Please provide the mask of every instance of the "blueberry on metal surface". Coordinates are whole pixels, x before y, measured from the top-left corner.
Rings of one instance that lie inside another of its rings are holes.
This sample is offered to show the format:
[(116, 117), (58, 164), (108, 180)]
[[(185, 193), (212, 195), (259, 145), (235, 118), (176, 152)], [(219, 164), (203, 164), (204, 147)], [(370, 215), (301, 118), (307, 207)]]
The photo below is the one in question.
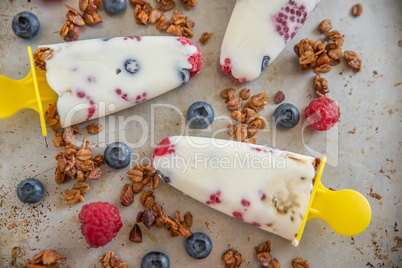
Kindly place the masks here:
[(104, 153), (104, 158), (107, 165), (112, 168), (117, 169), (121, 169), (126, 167), (130, 164), (131, 158), (131, 151), (129, 147), (124, 143), (120, 142), (115, 142), (107, 146)]
[(42, 198), (44, 193), (44, 189), (42, 183), (38, 180), (34, 178), (29, 178), (20, 182), (17, 188), (17, 193), (18, 197), (22, 202), (27, 203), (35, 203), (39, 202)]
[(212, 242), (210, 238), (205, 233), (199, 232), (194, 232), (190, 237), (186, 238), (185, 245), (186, 252), (192, 257), (197, 259), (201, 259), (205, 258), (211, 253), (212, 249)]
[(103, 6), (106, 12), (113, 15), (119, 13), (125, 9), (126, 8), (127, 0), (103, 0)]
[(214, 120), (214, 111), (211, 105), (205, 102), (199, 101), (194, 103), (189, 107), (189, 108), (187, 112), (187, 119), (192, 127), (198, 129), (204, 129), (211, 125)]
[(40, 24), (39, 20), (37, 16), (30, 12), (25, 11), (19, 13), (15, 15), (12, 21), (12, 29), (15, 34), (19, 37), (23, 39), (31, 39), (35, 37), (38, 33), (40, 28)]
[(298, 109), (293, 105), (288, 103), (283, 103), (277, 107), (274, 113), (275, 121), (277, 125), (283, 128), (292, 128), (298, 124), (300, 117)]
[(152, 252), (147, 253), (143, 258), (141, 262), (141, 268), (169, 268), (170, 266), (170, 261), (167, 255), (161, 252), (152, 251)]

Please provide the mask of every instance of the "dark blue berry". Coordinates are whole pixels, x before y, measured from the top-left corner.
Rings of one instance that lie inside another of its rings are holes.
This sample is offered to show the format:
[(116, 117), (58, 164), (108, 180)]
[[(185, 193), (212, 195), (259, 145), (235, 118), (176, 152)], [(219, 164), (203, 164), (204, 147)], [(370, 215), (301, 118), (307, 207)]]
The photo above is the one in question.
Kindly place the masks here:
[(42, 183), (38, 180), (34, 178), (29, 178), (20, 182), (17, 188), (17, 193), (18, 197), (22, 202), (27, 203), (35, 203), (39, 202), (42, 198), (44, 193), (44, 189)]
[(167, 255), (161, 252), (157, 252), (153, 251), (148, 253), (143, 257), (143, 258), (141, 262), (141, 268), (169, 268), (170, 266), (170, 261)]
[(186, 69), (181, 69), (180, 74), (180, 76), (182, 83), (187, 83), (189, 81), (190, 77), (190, 71)]
[(136, 60), (130, 59), (125, 62), (125, 67), (126, 71), (132, 74), (133, 74), (137, 73), (140, 69), (140, 67)]
[(292, 128), (298, 124), (300, 116), (299, 113), (298, 109), (293, 105), (288, 103), (283, 103), (277, 107), (274, 113), (275, 121), (277, 125), (283, 128)]
[(125, 9), (126, 7), (127, 0), (103, 0), (103, 6), (106, 12), (113, 15), (119, 13)]
[(204, 129), (211, 125), (214, 120), (214, 111), (212, 107), (208, 103), (200, 101), (193, 103), (189, 108), (187, 112), (187, 119), (192, 127), (198, 129)]
[(14, 17), (12, 21), (12, 29), (15, 34), (19, 37), (23, 39), (30, 39), (34, 38), (38, 34), (40, 27), (40, 23), (38, 17), (32, 13), (24, 11), (19, 13), (15, 16)]
[(205, 258), (211, 253), (212, 249), (212, 243), (209, 237), (204, 233), (200, 232), (196, 232), (186, 239), (185, 244), (185, 248), (187, 253), (192, 257), (197, 259), (201, 259)]
[(261, 71), (263, 71), (267, 68), (270, 63), (270, 57), (268, 56), (264, 56), (262, 60)]
[(115, 142), (107, 146), (104, 153), (104, 158), (107, 165), (112, 168), (117, 169), (121, 169), (126, 167), (130, 164), (131, 158), (131, 151), (129, 147), (125, 144), (121, 142)]

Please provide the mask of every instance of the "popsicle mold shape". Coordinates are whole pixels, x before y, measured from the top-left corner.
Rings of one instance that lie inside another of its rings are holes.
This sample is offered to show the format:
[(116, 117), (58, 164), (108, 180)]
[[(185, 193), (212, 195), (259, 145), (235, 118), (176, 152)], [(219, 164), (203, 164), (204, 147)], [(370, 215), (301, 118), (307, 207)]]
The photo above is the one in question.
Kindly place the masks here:
[(45, 71), (35, 68), (33, 61), (31, 46), (28, 46), (27, 48), (31, 70), (26, 77), (20, 80), (14, 80), (4, 76), (0, 76), (0, 119), (5, 119), (13, 115), (20, 110), (25, 109), (32, 109), (38, 112), (40, 119), (43, 137), (47, 135), (44, 113), (49, 104), (54, 103), (57, 99), (57, 94), (51, 89), (46, 80)]
[(130, 37), (119, 37), (108, 39), (95, 39), (50, 45), (40, 47), (52, 49), (52, 56), (46, 60), (46, 78), (50, 86), (58, 95), (57, 108), (62, 127), (66, 127), (75, 124), (110, 114), (127, 108), (155, 97), (177, 87), (186, 82), (200, 71), (202, 63), (202, 58), (199, 48), (190, 40), (182, 37), (166, 36), (134, 36)]
[(291, 241), (295, 247), (299, 244), (306, 222), (314, 218), (320, 218), (326, 221), (334, 231), (340, 234), (349, 236), (356, 235), (364, 231), (370, 223), (371, 215), (371, 208), (366, 199), (358, 192), (351, 190), (331, 191), (326, 189), (321, 182), (321, 177), (326, 161), (325, 156), (315, 176), (315, 158), (263, 146), (239, 142), (197, 137), (173, 136), (164, 139), (155, 148), (152, 161), (154, 166), (159, 172), (163, 180), (184, 193), (201, 202), (228, 215), (282, 237)]
[(237, 0), (227, 27), (221, 47), (220, 56), (220, 65), (223, 72), (230, 75), (238, 82), (245, 82), (253, 80), (260, 76), (261, 72), (268, 67), (285, 47), (288, 42), (293, 38), (303, 25), (308, 16), (315, 8), (320, 0), (273, 0), (269, 1), (263, 0)]

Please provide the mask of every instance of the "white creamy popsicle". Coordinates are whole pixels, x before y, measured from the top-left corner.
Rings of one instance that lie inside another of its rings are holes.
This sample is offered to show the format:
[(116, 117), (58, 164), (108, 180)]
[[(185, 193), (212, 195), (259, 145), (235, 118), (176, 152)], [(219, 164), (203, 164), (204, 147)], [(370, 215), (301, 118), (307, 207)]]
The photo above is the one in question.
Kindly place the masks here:
[(49, 48), (53, 50), (51, 58), (46, 61), (46, 76), (48, 84), (58, 95), (57, 108), (61, 123), (64, 127), (110, 114), (127, 108), (155, 97), (177, 87), (186, 82), (200, 71), (202, 63), (201, 53), (198, 47), (190, 40), (182, 37), (166, 36), (134, 36), (130, 37), (118, 37), (110, 39), (95, 39), (43, 46), (40, 48)]
[(264, 146), (234, 141), (214, 139), (199, 137), (173, 136), (164, 139), (155, 148), (152, 161), (154, 167), (160, 172), (163, 179), (177, 189), (201, 202), (226, 214), (292, 241), (293, 245), (297, 246), (298, 242), (296, 238), (301, 226), (309, 201), (315, 174), (315, 158), (276, 149)]
[(223, 72), (232, 76), (238, 82), (245, 82), (253, 80), (260, 76), (261, 72), (272, 62), (285, 47), (288, 42), (292, 39), (304, 23), (307, 17), (315, 8), (320, 0), (237, 0), (236, 4), (233, 11), (221, 46), (220, 57), (220, 65)]

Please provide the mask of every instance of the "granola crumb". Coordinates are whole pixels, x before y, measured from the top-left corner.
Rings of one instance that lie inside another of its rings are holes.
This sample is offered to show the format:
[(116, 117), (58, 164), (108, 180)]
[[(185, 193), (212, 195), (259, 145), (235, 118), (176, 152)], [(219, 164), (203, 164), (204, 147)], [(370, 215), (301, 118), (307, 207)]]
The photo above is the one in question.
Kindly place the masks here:
[(185, 9), (190, 9), (195, 6), (198, 1), (199, 0), (180, 0), (183, 2)]
[(101, 262), (102, 266), (102, 268), (128, 268), (128, 265), (121, 260), (114, 252), (110, 251), (109, 251), (101, 257), (99, 257), (99, 261)]
[(362, 64), (360, 59), (356, 53), (352, 51), (347, 50), (344, 52), (344, 56), (347, 61), (347, 62), (350, 67), (352, 67), (355, 72), (359, 72), (361, 70), (361, 66)]
[(295, 258), (292, 262), (292, 267), (295, 268), (309, 268), (309, 264), (305, 259), (301, 258)]
[(93, 123), (89, 125), (86, 128), (88, 133), (92, 135), (98, 134), (99, 133), (103, 130), (103, 126), (101, 124), (97, 124)]
[(321, 32), (325, 34), (326, 33), (330, 31), (331, 29), (332, 31), (332, 21), (330, 19), (326, 19), (320, 22), (322, 23), (319, 24), (319, 28)]
[(201, 44), (205, 45), (209, 40), (212, 37), (213, 33), (204, 32), (201, 36), (199, 40), (201, 43)]
[(314, 81), (315, 86), (317, 90), (316, 91), (317, 96), (320, 97), (326, 96), (327, 93), (329, 93), (328, 84), (326, 79), (319, 74), (317, 74)]
[(361, 15), (363, 11), (363, 6), (359, 3), (357, 4), (356, 4), (352, 7), (351, 12), (354, 17), (357, 17)]
[(270, 255), (271, 249), (271, 243), (270, 241), (266, 241), (258, 246), (259, 247), (255, 247), (255, 252), (258, 260), (260, 261), (264, 268), (265, 267), (276, 268), (280, 268), (280, 264), (278, 260), (272, 257), (271, 253)]
[(226, 268), (237, 268), (241, 266), (244, 261), (242, 258), (242, 256), (237, 250), (233, 249), (228, 249), (227, 252), (226, 250), (222, 256), (222, 259), (226, 265)]
[(33, 256), (33, 260), (28, 259), (27, 262), (26, 266), (27, 268), (46, 267), (54, 267), (63, 268), (62, 262), (66, 260), (66, 259), (65, 255), (60, 254), (54, 250), (52, 249), (47, 249), (49, 250), (45, 250), (38, 253)]

